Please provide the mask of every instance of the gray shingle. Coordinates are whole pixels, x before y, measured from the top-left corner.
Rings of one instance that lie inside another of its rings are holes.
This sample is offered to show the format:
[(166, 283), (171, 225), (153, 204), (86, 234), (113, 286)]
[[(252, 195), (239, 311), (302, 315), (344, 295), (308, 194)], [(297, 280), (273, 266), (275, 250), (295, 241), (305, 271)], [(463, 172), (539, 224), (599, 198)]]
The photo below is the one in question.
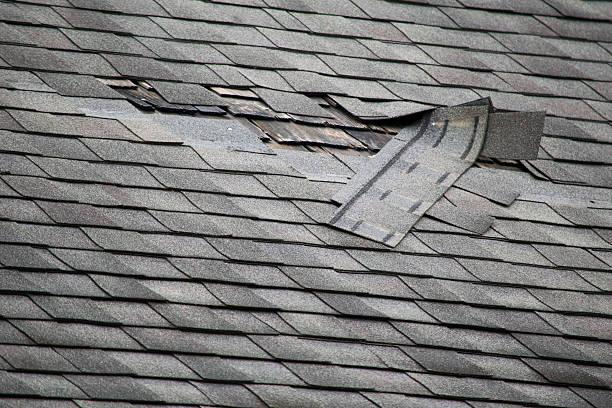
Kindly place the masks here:
[(553, 7), (542, 0), (538, 0), (527, 3), (518, 3), (514, 4), (498, 1), (476, 0), (461, 0), (462, 4), (470, 8), (487, 9), (513, 12), (523, 14), (554, 15), (558, 15), (558, 13)]
[(598, 341), (577, 340), (554, 336), (545, 336), (533, 334), (515, 334), (515, 337), (538, 356), (560, 359), (589, 362), (598, 361), (608, 361), (610, 348), (609, 344)]
[(462, 259), (458, 261), (474, 275), (485, 282), (489, 282), (517, 284), (563, 289), (592, 290), (592, 287), (586, 282), (574, 271), (543, 268), (490, 261), (470, 259)]
[(21, 344), (25, 345), (28, 344), (33, 344), (33, 341), (21, 331), (14, 326), (8, 321), (4, 320), (0, 320), (0, 339), (3, 343), (12, 344)]
[(339, 364), (384, 368), (385, 364), (381, 361), (375, 353), (375, 348), (348, 342), (335, 342), (301, 338), (290, 336), (252, 336), (253, 341), (268, 352), (274, 357), (279, 359)]
[(35, 75), (27, 71), (21, 71), (6, 69), (0, 70), (0, 85), (5, 88), (10, 88), (24, 90), (47, 92), (51, 92), (54, 90), (49, 87)]
[(192, 193), (186, 193), (187, 197), (192, 200), (203, 212), (240, 216), (279, 221), (294, 222), (307, 222), (310, 220), (298, 208), (289, 201), (285, 200), (277, 200), (249, 197), (233, 197), (216, 194)]
[(183, 42), (147, 37), (140, 37), (136, 39), (156, 54), (161, 58), (166, 59), (182, 61), (187, 61), (200, 63), (223, 64), (231, 62), (215, 49), (208, 44)]
[(488, 33), (468, 31), (452, 30), (437, 27), (433, 27), (422, 25), (402, 23), (397, 23), (396, 26), (413, 42), (437, 45), (444, 45), (456, 47), (462, 47), (474, 49), (497, 51), (506, 51), (505, 47), (497, 41)]
[(12, 110), (10, 113), (17, 121), (29, 131), (34, 132), (87, 137), (117, 139), (138, 140), (136, 136), (132, 133), (119, 122), (111, 119), (106, 119), (87, 117), (55, 115), (44, 113)]
[(136, 379), (124, 376), (111, 377), (107, 376), (70, 375), (69, 379), (81, 388), (86, 390), (89, 396), (100, 399), (118, 398), (126, 400), (145, 401), (153, 401), (175, 403), (188, 403), (205, 404), (210, 401), (192, 385), (186, 382), (163, 380), (156, 380)]
[[(507, 159), (532, 159), (536, 158), (544, 126), (544, 112), (522, 112), (518, 113), (497, 113), (489, 115), (487, 131), (487, 136), (481, 154), (485, 156)], [(508, 143), (504, 138), (511, 138), (513, 143)]]
[(223, 405), (251, 408), (263, 408), (264, 406), (260, 399), (258, 398), (245, 387), (241, 385), (229, 384), (205, 383), (194, 383), (194, 385), (215, 403)]
[(175, 357), (169, 355), (114, 351), (91, 350), (81, 349), (63, 349), (59, 351), (64, 357), (70, 361), (84, 373), (109, 374), (122, 375), (120, 374), (153, 377), (161, 377), (181, 379), (198, 379), (197, 375)]
[(173, 16), (182, 18), (246, 25), (251, 25), (265, 27), (279, 27), (278, 23), (263, 10), (252, 8), (240, 7), (231, 5), (210, 3), (205, 3), (194, 1), (189, 1), (185, 2), (172, 0), (160, 0), (160, 5)]
[(569, 21), (565, 19), (554, 17), (540, 17), (539, 19), (544, 23), (550, 27), (562, 37), (586, 39), (596, 41), (612, 41), (612, 36), (610, 33), (610, 23), (604, 23), (592, 24), (592, 22), (576, 20)]
[(612, 71), (606, 64), (596, 63), (589, 63), (575, 62), (558, 58), (522, 55), (515, 55), (512, 57), (533, 73), (551, 77), (572, 78), (579, 78), (599, 80), (610, 80), (612, 77)]
[(579, 388), (575, 387), (577, 388), (573, 388), (577, 393), (588, 401), (593, 405), (599, 408), (604, 408), (612, 396), (610, 392), (605, 390), (596, 390), (583, 388)]
[(81, 142), (73, 138), (51, 137), (47, 136), (35, 135), (23, 133), (1, 132), (0, 138), (6, 150), (21, 153), (40, 154), (53, 157), (61, 157), (84, 160), (98, 160), (98, 157)]
[(64, 64), (68, 68), (61, 70), (86, 75), (113, 77), (117, 76), (117, 72), (111, 65), (106, 62), (102, 56), (95, 54), (60, 50), (56, 51), (50, 51), (53, 57), (59, 58)]
[(265, 243), (219, 238), (209, 238), (208, 240), (212, 245), (229, 258), (234, 260), (262, 262), (273, 262), (281, 264), (290, 265), (320, 267), (332, 267), (340, 269), (353, 270), (363, 270), (360, 264), (355, 261), (344, 251), (329, 248), (299, 245), (293, 244)]
[(539, 315), (550, 323), (554, 327), (558, 329), (561, 333), (577, 336), (582, 336), (586, 335), (606, 340), (610, 340), (612, 332), (612, 328), (609, 319), (600, 317), (584, 316), (573, 316), (550, 313), (541, 313), (540, 311)]
[(402, 274), (430, 276), (454, 279), (469, 280), (474, 280), (473, 276), (459, 264), (452, 259), (436, 257), (413, 255), (394, 253), (383, 253), (364, 251), (351, 250), (349, 253), (371, 270), (376, 270), (392, 272)]
[(527, 359), (526, 362), (545, 377), (551, 381), (555, 382), (564, 383), (597, 386), (601, 387), (606, 385), (606, 378), (609, 377), (608, 369), (603, 367), (589, 367), (565, 362), (551, 361), (535, 359)]
[(287, 363), (288, 367), (310, 385), (340, 387), (348, 389), (370, 389), (380, 391), (403, 392), (426, 394), (430, 394), (427, 390), (417, 382), (404, 373), (400, 373), (388, 371), (368, 370), (364, 369), (335, 366), (294, 363)]
[(417, 408), (466, 408), (469, 406), (465, 403), (460, 401), (443, 400), (431, 398), (408, 396), (402, 394), (380, 393), (367, 392), (362, 394), (383, 408), (398, 408), (407, 406)]
[(355, 3), (371, 17), (377, 19), (382, 19), (386, 20), (407, 22), (420, 23), (428, 25), (444, 27), (452, 27), (456, 26), (440, 9), (433, 7), (409, 4), (401, 4), (391, 3), (379, 4), (371, 0), (356, 0)]
[(193, 282), (177, 282), (158, 280), (147, 280), (140, 283), (145, 287), (168, 301), (172, 302), (192, 304), (221, 306), (221, 302), (202, 284)]
[(218, 357), (194, 356), (179, 356), (182, 361), (199, 374), (202, 378), (210, 380), (253, 382), (257, 382), (273, 384), (302, 385), (302, 381), (281, 364), (277, 362), (240, 359), (222, 359)]
[(587, 407), (584, 401), (570, 390), (565, 388), (551, 387), (535, 385), (528, 385), (512, 386), (504, 382), (491, 380), (468, 378), (458, 380), (445, 377), (426, 374), (414, 374), (414, 377), (425, 384), (437, 394), (442, 395), (459, 395), (470, 396), (474, 398), (493, 398), (518, 401), (546, 403), (558, 405), (565, 405), (573, 407)]
[(354, 39), (327, 37), (306, 33), (289, 31), (285, 30), (267, 29), (264, 28), (259, 30), (278, 47), (283, 48), (301, 51), (317, 53), (325, 53), (357, 57), (371, 58), (375, 56), (369, 50)]
[(353, 295), (320, 293), (317, 295), (341, 313), (349, 315), (379, 317), (386, 317), (394, 319), (427, 322), (435, 322), (435, 320), (414, 302), (410, 301), (383, 298), (365, 297), (358, 297)]
[(466, 326), (470, 326), (475, 329), (482, 327), (512, 331), (527, 332), (549, 334), (557, 334), (558, 332), (533, 312), (502, 309), (489, 309), (446, 303), (431, 303), (420, 301), (418, 304), (428, 313), (443, 323)]
[(40, 176), (44, 177), (47, 175), (42, 170), (26, 157), (10, 154), (0, 154), (0, 158), (2, 161), (0, 165), (0, 171), (4, 174), (8, 174), (32, 176)]
[(163, 296), (146, 287), (140, 280), (129, 278), (105, 275), (95, 275), (91, 274), (90, 276), (100, 288), (107, 292), (112, 297), (120, 299), (127, 299), (150, 300), (160, 301), (165, 300)]
[(0, 348), (0, 354), (5, 359), (16, 369), (20, 369), (36, 371), (48, 371), (71, 372), (77, 371), (77, 368), (50, 347), (16, 346), (18, 345), (2, 345)]
[(533, 246), (556, 265), (561, 266), (580, 268), (609, 269), (609, 266), (603, 263), (584, 249), (561, 246), (545, 245), (537, 244)]
[[(79, 49), (61, 32), (60, 27), (67, 27), (70, 25), (61, 19), (58, 14), (55, 14), (61, 22), (54, 23), (55, 27), (48, 27), (32, 25), (12, 25), (2, 24), (6, 35), (7, 42), (35, 45), (39, 47), (73, 50)], [(20, 4), (18, 8), (28, 8), (28, 5)], [(44, 8), (48, 10), (52, 12), (52, 8)], [(20, 10), (23, 13), (28, 11)]]
[(175, 83), (160, 81), (150, 81), (151, 85), (170, 103), (178, 103), (204, 105), (222, 105), (223, 103), (217, 96), (200, 85), (192, 84)]
[(203, 22), (187, 21), (183, 20), (153, 17), (152, 20), (160, 26), (174, 38), (210, 42), (217, 42), (264, 46), (273, 46), (270, 42), (254, 28), (250, 27), (225, 25), (220, 25)]
[(60, 398), (85, 398), (86, 394), (80, 389), (61, 375), (48, 374), (20, 373), (11, 373), (3, 372), (0, 380), (2, 387), (12, 391), (11, 394), (34, 395), (43, 397)]
[(333, 117), (331, 113), (323, 109), (319, 104), (307, 97), (301, 94), (264, 89), (258, 89), (256, 92), (271, 108), (278, 112), (293, 113), (306, 116), (329, 117)]
[(28, 297), (19, 295), (3, 295), (2, 300), (0, 300), (0, 315), (6, 318), (42, 319), (47, 319), (48, 315)]
[(361, 78), (395, 80), (393, 81), (423, 84), (433, 84), (435, 83), (430, 76), (417, 67), (395, 62), (390, 62), (376, 61), (354, 58), (326, 55), (319, 57), (332, 68), (338, 75)]
[(327, 14), (362, 18), (366, 16), (359, 8), (348, 0), (340, 0), (332, 3), (324, 0), (316, 0), (306, 3), (298, 1), (266, 0), (266, 4), (271, 7), (297, 11), (311, 12), (321, 14)]
[(126, 36), (96, 31), (90, 31), (69, 29), (65, 29), (61, 31), (81, 49), (86, 50), (112, 52), (118, 52), (126, 54), (150, 56), (154, 55), (145, 47), (133, 38)]
[(262, 53), (262, 48), (239, 45), (217, 45), (216, 48), (233, 62), (238, 65), (249, 67), (272, 69), (296, 69), (324, 73), (333, 73), (317, 56), (310, 54), (285, 51), (274, 49), (266, 49)]
[(532, 16), (489, 12), (478, 10), (474, 10), (454, 8), (445, 8), (444, 12), (448, 14), (454, 21), (462, 27), (481, 30), (494, 31), (502, 31), (550, 36), (554, 34), (552, 31)]
[(502, 378), (538, 382), (545, 380), (527, 365), (518, 359), (477, 354), (460, 353), (455, 351), (413, 347), (404, 347), (401, 349), (413, 358), (428, 370), (433, 371), (451, 374), (478, 376), (490, 376), (498, 378)]
[(157, 3), (144, 0), (136, 0), (128, 4), (125, 3), (119, 0), (112, 0), (102, 3), (91, 2), (87, 0), (75, 0), (70, 2), (77, 8), (90, 9), (104, 11), (119, 12), (127, 14), (158, 15), (167, 15), (164, 10)]
[(346, 404), (356, 408), (373, 408), (374, 406), (371, 402), (360, 394), (356, 392), (317, 390), (276, 385), (250, 385), (249, 389), (264, 401), (269, 406), (275, 408), (280, 408), (290, 406), (294, 406), (330, 408)]
[(441, 87), (426, 86), (422, 85), (393, 82), (383, 82), (384, 86), (397, 95), (404, 99), (421, 102), (429, 104), (442, 105), (450, 106), (464, 103), (478, 99), (478, 95), (471, 90), (459, 88)]
[(204, 259), (177, 259), (172, 259), (172, 263), (191, 278), (215, 281), (245, 283), (262, 286), (295, 287), (299, 286), (290, 279), (277, 268), (263, 265), (250, 265), (246, 264), (230, 263), (218, 260)]
[(58, 259), (54, 257), (47, 251), (39, 248), (35, 248), (28, 246), (5, 245), (0, 245), (0, 261), (3, 265), (8, 266), (27, 268), (54, 269), (67, 269)]
[(13, 322), (20, 330), (22, 330), (38, 344), (45, 345), (88, 347), (105, 347), (123, 349), (138, 349), (142, 347), (121, 329), (114, 327), (97, 326), (84, 324), (72, 323), (65, 323), (29, 320), (29, 321), (22, 320)]
[(126, 255), (115, 255), (101, 251), (84, 251), (74, 250), (52, 249), (53, 253), (57, 256), (64, 262), (78, 270), (86, 271), (103, 272), (163, 278), (180, 278), (184, 276), (166, 260), (162, 258), (147, 257)]
[[(2, 110), (0, 112), (0, 129), (14, 131), (24, 131), (23, 127), (17, 123), (6, 111)], [(6, 132), (2, 131), (2, 135), (9, 135), (13, 132)]]
[(418, 114), (431, 109), (431, 106), (407, 101), (375, 102), (366, 102), (353, 98), (334, 96), (333, 100), (344, 109), (354, 116), (366, 120), (376, 120), (394, 118), (398, 118)]
[(123, 98), (123, 96), (101, 82), (90, 76), (64, 74), (58, 73), (39, 73), (39, 76), (50, 86), (62, 95), (71, 96), (93, 97), (100, 98)]
[(601, 98), (594, 91), (581, 81), (570, 79), (562, 79), (543, 77), (530, 76), (518, 74), (502, 73), (498, 73), (497, 75), (517, 90), (521, 92), (547, 95), (564, 96), (578, 98), (597, 99)]
[(424, 324), (418, 323), (398, 322), (393, 325), (417, 344), (431, 346), (446, 347), (463, 350), (477, 350), (482, 352), (518, 356), (530, 356), (533, 354), (528, 349), (513, 337), (508, 334), (458, 328), (450, 328), (439, 325)]
[(39, 157), (32, 157), (32, 160), (48, 174), (53, 178), (81, 181), (89, 181), (107, 183), (112, 182), (116, 184), (121, 185), (144, 187), (161, 187), (161, 184), (147, 172), (144, 168), (136, 166), (118, 165), (109, 165), (95, 162), (91, 163), (66, 159)]
[(83, 226), (101, 226), (116, 227), (140, 231), (166, 231), (168, 230), (145, 211), (115, 208), (101, 207), (95, 207), (85, 204), (63, 203), (40, 201), (38, 203), (53, 220), (61, 224), (75, 224)]
[[(424, 63), (428, 64), (435, 63), (435, 61), (418, 47), (414, 45), (407, 44), (386, 42), (375, 40), (362, 39), (358, 41), (369, 49), (373, 53), (378, 57), (385, 60), (398, 61), (403, 61), (413, 63)], [(354, 56), (359, 57), (359, 55), (355, 55)]]
[(12, 45), (0, 45), (0, 57), (12, 67), (26, 68), (42, 70), (50, 70), (63, 71), (68, 69), (65, 62), (46, 49), (29, 47), (23, 47)]
[(126, 331), (144, 345), (147, 349), (151, 350), (208, 354), (237, 357), (265, 358), (267, 356), (265, 352), (244, 336), (221, 334), (186, 332), (169, 329), (135, 328), (127, 328)]
[(32, 282), (33, 288), (40, 288), (40, 291), (61, 296), (80, 296), (103, 297), (107, 296), (88, 276), (54, 272), (23, 272), (22, 274), (28, 282)]
[(223, 331), (258, 333), (276, 333), (271, 328), (259, 320), (250, 313), (245, 311), (232, 311), (219, 309), (215, 309), (198, 306), (170, 304), (160, 304), (155, 306), (156, 310), (175, 326), (184, 328)]
[(273, 175), (256, 175), (257, 179), (263, 183), (270, 190), (279, 197), (295, 199), (305, 199), (325, 201), (329, 201), (335, 192), (340, 188), (341, 184), (337, 183), (312, 181), (304, 178), (289, 177)]
[(125, 76), (135, 78), (170, 80), (179, 80), (179, 77), (162, 62), (149, 58), (130, 56), (111, 54), (104, 54), (105, 58), (109, 61), (118, 72)]
[(513, 90), (511, 86), (491, 73), (476, 71), (471, 71), (464, 69), (454, 68), (439, 66), (422, 65), (421, 67), (430, 75), (442, 84), (449, 85), (454, 85), (458, 84), (464, 86), (472, 88), (484, 88), (509, 91)]
[(126, 33), (138, 35), (149, 35), (159, 37), (167, 37), (166, 33), (149, 19), (145, 17), (116, 14), (103, 13), (96, 11), (59, 7), (54, 9), (74, 27), (104, 31)]
[(347, 18), (342, 16), (320, 15), (301, 13), (294, 13), (292, 14), (311, 30), (318, 33), (336, 35), (356, 37), (366, 37), (385, 40), (405, 42), (405, 38), (398, 29), (389, 23), (376, 21)]
[(359, 339), (377, 342), (403, 344), (411, 344), (410, 340), (387, 322), (379, 320), (347, 319), (343, 319), (328, 315), (321, 315), (281, 312), (281, 317), (301, 334), (305, 335), (331, 337), (335, 338), (350, 339), (358, 338)]
[(255, 85), (259, 87), (271, 89), (279, 91), (293, 92), (294, 90), (283, 78), (280, 74), (274, 71), (268, 70), (249, 69), (245, 68), (240, 68), (239, 71), (241, 74)]

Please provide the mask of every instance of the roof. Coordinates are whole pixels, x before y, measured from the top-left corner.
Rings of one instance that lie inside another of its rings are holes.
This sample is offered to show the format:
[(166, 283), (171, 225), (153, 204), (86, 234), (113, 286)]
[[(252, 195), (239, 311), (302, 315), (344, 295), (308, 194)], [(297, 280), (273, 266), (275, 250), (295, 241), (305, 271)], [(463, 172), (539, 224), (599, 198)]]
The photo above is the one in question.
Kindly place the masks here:
[[(505, 2), (495, 0), (29, 0), (0, 2), (0, 407), (128, 408), (128, 407), (393, 407), (505, 408), (522, 406), (608, 408), (612, 400), (612, 9), (609, 2), (538, 0)], [(484, 140), (479, 120), (465, 122), (473, 137), (445, 129), (417, 167), (385, 155), (430, 116), (487, 97), (497, 111), (479, 115), (489, 125)], [(382, 160), (390, 193), (380, 189), (377, 200), (395, 197), (394, 192), (430, 198), (432, 192), (421, 183), (434, 167), (452, 177), (421, 212), (400, 202), (375, 202), (376, 196), (361, 193)], [(398, 239), (391, 242), (360, 228), (360, 223), (330, 226), (347, 201), (360, 202), (360, 210), (341, 212), (397, 227)], [(457, 169), (447, 158), (445, 149), (483, 147)], [(537, 122), (546, 111), (542, 135)]]

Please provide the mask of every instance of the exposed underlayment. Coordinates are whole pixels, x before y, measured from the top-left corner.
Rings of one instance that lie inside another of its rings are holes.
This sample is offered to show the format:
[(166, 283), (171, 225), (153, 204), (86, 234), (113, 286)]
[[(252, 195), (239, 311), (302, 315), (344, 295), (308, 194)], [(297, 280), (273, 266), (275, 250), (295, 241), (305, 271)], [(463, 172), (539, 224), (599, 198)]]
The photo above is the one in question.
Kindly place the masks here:
[[(21, 0), (0, 2), (0, 408), (610, 408), (612, 399), (612, 130), (612, 8), (610, 2), (562, 0), (497, 1), (491, 0)], [(349, 217), (359, 211), (406, 236), (393, 247), (329, 225), (341, 201)], [(397, 196), (395, 190), (432, 207), (418, 206), (419, 219), (381, 207)], [(449, 117), (455, 106), (489, 97), (496, 110), (485, 115), (480, 106), (459, 108), (468, 118)], [(369, 189), (348, 204), (376, 173), (381, 192), (370, 206), (355, 206), (371, 196)]]

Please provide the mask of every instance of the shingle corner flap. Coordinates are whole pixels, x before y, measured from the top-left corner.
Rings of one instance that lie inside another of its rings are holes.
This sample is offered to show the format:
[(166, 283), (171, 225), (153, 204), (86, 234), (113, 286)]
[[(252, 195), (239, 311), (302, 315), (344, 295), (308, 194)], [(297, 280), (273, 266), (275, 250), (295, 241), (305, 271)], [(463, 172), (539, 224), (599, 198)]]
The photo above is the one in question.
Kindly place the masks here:
[(531, 159), (537, 154), (544, 123), (544, 112), (524, 112), (494, 113), (490, 99), (486, 98), (462, 105), (436, 109), (425, 114), (419, 119), (407, 125), (356, 173), (349, 183), (334, 196), (333, 200), (341, 205), (328, 223), (333, 226), (392, 247), (396, 246), (432, 205), (437, 202), (481, 154), (491, 158)]

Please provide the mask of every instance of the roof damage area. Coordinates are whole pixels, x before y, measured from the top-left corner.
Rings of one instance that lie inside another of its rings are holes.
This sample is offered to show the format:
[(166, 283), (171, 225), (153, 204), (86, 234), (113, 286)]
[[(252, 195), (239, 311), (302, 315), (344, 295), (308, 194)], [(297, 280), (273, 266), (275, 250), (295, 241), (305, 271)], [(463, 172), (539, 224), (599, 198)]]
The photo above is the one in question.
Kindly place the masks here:
[[(400, 243), (410, 229), (446, 192), (476, 160), (479, 156), (521, 159), (536, 158), (544, 125), (544, 112), (522, 113), (488, 113), (492, 108), (488, 98), (461, 106), (445, 108), (439, 108), (403, 129), (372, 159), (363, 164), (360, 169), (345, 187), (334, 196), (333, 200), (341, 205), (329, 222), (333, 226), (385, 244), (393, 247)], [(486, 233), (494, 220), (490, 217), (481, 217), (468, 230), (478, 233)]]
[(395, 408), (399, 407), (506, 408), (535, 407), (608, 408), (612, 399), (612, 86), (612, 8), (609, 2), (562, 0), (499, 1), (489, 0), (21, 0), (0, 2), (0, 407), (17, 408), (232, 408)]

